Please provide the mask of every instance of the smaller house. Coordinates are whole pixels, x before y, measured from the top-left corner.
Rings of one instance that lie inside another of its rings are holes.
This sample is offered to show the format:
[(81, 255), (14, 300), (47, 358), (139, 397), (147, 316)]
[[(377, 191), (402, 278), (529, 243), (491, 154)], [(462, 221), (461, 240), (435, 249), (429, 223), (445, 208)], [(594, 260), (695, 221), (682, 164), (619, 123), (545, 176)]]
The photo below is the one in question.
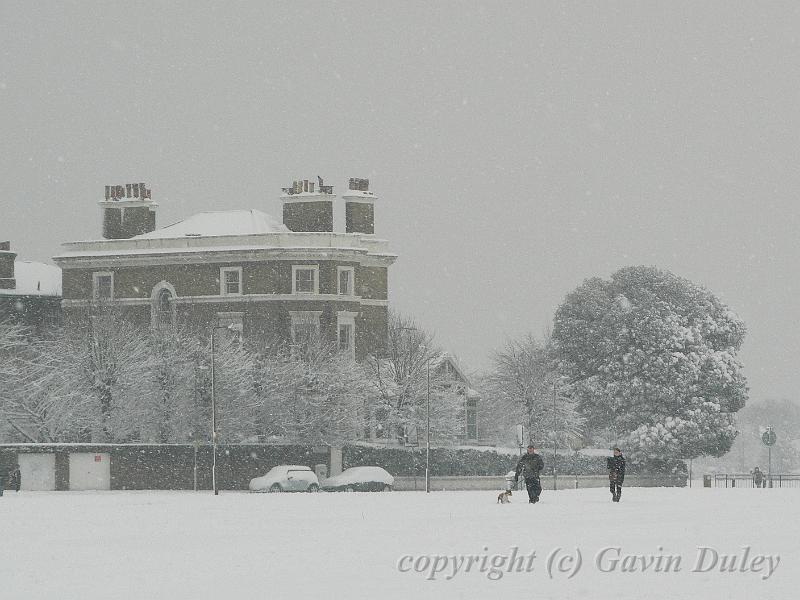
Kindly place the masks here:
[(8, 320), (14, 323), (31, 327), (39, 331), (44, 328), (57, 325), (61, 322), (62, 277), (60, 268), (43, 263), (17, 260), (17, 254), (11, 250), (10, 241), (0, 242), (0, 321)]
[[(440, 385), (445, 381), (447, 387), (453, 386), (455, 394), (460, 397), (463, 403), (459, 418), (461, 422), (460, 431), (457, 435), (457, 442), (463, 444), (478, 444), (478, 407), (481, 396), (471, 385), (470, 380), (463, 371), (455, 357), (446, 352), (440, 352), (429, 361), (430, 377), (434, 385)], [(409, 431), (390, 433), (383, 420), (385, 416), (379, 411), (366, 437), (370, 441), (394, 444), (417, 445), (422, 443), (423, 432)], [(400, 385), (393, 377), (394, 368), (390, 360), (382, 359), (376, 365), (382, 393), (391, 398), (400, 393)]]

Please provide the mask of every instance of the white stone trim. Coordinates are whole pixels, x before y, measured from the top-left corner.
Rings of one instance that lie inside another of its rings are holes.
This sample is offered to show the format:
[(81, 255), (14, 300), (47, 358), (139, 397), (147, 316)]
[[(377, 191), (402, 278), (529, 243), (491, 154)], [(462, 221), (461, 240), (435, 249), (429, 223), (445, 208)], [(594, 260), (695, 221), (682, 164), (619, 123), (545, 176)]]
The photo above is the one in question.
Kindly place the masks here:
[[(351, 297), (355, 295), (355, 267), (351, 266), (337, 266), (336, 281), (337, 295), (347, 297)], [(341, 292), (340, 282), (341, 272), (350, 272), (350, 293), (345, 294)]]
[(390, 255), (387, 241), (369, 234), (336, 232), (296, 232), (285, 231), (247, 234), (236, 234), (213, 236), (178, 236), (170, 238), (134, 238), (115, 240), (93, 240), (62, 243), (63, 252), (55, 257), (55, 261), (85, 257), (122, 256), (134, 255), (138, 257), (150, 254), (182, 254), (200, 252), (236, 252), (243, 253), (265, 251), (303, 251), (308, 252), (344, 250), (379, 255)]
[[(319, 265), (311, 264), (292, 264), (292, 295), (312, 295), (319, 296)], [(308, 270), (313, 271), (314, 275), (313, 282), (313, 291), (309, 292), (301, 292), (296, 290), (296, 276), (297, 272), (303, 270)]]
[(347, 193), (341, 195), (341, 198), (347, 203), (353, 203), (374, 204), (374, 201), (378, 199), (378, 196), (372, 192), (368, 191), (352, 190), (347, 190)]
[[(92, 273), (92, 298), (95, 300), (114, 300), (114, 289), (115, 285), (114, 276), (114, 272), (110, 271), (97, 271)], [(98, 294), (98, 278), (106, 276), (110, 276), (111, 280), (110, 293), (110, 298), (100, 298)]]
[[(342, 302), (355, 303), (365, 306), (374, 306), (385, 307), (389, 305), (389, 300), (373, 299), (363, 299), (357, 296), (350, 297), (331, 294), (249, 294), (238, 296), (188, 296), (176, 297), (176, 303), (181, 305), (188, 304), (244, 303), (271, 302)], [(120, 305), (127, 306), (147, 305), (151, 303), (151, 299), (145, 298), (116, 298), (113, 303)], [(61, 301), (63, 307), (68, 308), (89, 306), (95, 302), (90, 299), (65, 299)]]
[(337, 196), (333, 194), (320, 193), (316, 191), (314, 192), (303, 192), (295, 194), (287, 194), (280, 196), (280, 199), (283, 204), (290, 204), (316, 202), (332, 202)]
[(363, 306), (389, 307), (389, 300), (383, 299), (367, 299), (359, 298), (359, 303)]
[[(241, 266), (230, 267), (230, 266), (220, 267), (219, 281), (220, 283), (220, 296), (238, 296), (243, 294), (243, 270)], [(226, 289), (225, 274), (229, 272), (238, 272), (239, 280), (239, 292), (230, 293)]]
[(149, 199), (133, 198), (124, 198), (119, 200), (105, 200), (98, 201), (98, 205), (104, 209), (107, 208), (131, 208), (146, 207), (155, 209), (159, 207), (158, 203)]
[(354, 262), (362, 266), (389, 267), (395, 262), (398, 256), (394, 254), (375, 254), (363, 249), (353, 248), (315, 249), (311, 248), (280, 249), (267, 249), (255, 247), (251, 249), (220, 250), (208, 248), (160, 253), (161, 252), (123, 253), (106, 252), (89, 255), (62, 255), (54, 257), (54, 261), (63, 270), (137, 266), (186, 265), (216, 263), (246, 263), (276, 261), (331, 261)]

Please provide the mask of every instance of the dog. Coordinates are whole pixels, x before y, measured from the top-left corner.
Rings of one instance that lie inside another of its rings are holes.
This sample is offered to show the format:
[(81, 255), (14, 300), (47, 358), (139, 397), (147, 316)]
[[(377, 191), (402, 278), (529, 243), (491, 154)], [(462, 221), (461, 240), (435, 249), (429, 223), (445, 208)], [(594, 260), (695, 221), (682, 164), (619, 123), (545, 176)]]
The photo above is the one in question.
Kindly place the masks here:
[(503, 504), (508, 503), (510, 503), (510, 497), (512, 496), (512, 492), (511, 490), (507, 490), (500, 493), (497, 498), (497, 503)]

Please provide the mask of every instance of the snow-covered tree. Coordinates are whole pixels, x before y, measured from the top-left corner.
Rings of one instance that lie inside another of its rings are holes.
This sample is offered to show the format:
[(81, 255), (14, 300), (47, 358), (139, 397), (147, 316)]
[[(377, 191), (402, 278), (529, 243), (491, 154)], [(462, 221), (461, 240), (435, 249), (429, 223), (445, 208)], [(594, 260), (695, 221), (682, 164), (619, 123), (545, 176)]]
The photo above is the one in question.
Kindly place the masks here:
[(439, 442), (453, 441), (464, 433), (464, 399), (456, 382), (446, 370), (437, 368), (444, 355), (434, 344), (433, 336), (417, 327), (413, 319), (390, 311), (387, 352), (384, 357), (372, 357), (364, 362), (373, 390), (370, 400), (370, 420), (374, 426), (382, 428), (386, 436), (393, 436), (401, 440), (417, 433), (420, 440), (427, 425), (427, 409), (428, 389), (430, 386), (430, 415), (432, 438)]
[(260, 355), (256, 359), (255, 371), (256, 375), (255, 387), (261, 399), (258, 418), (263, 434), (296, 442), (322, 444), (338, 444), (356, 439), (365, 426), (364, 400), (368, 392), (368, 383), (363, 370), (349, 354), (337, 351), (335, 345), (316, 339), (300, 347)]
[(494, 353), (492, 369), (481, 379), (481, 390), (484, 401), (484, 411), (491, 413), (498, 434), (513, 435), (514, 426), (520, 424), (525, 426), (528, 442), (552, 442), (554, 433), (556, 442), (561, 446), (574, 445), (581, 434), (582, 420), (552, 357), (548, 340), (540, 342), (529, 334), (519, 339), (507, 341), (504, 347)]
[[(257, 388), (255, 355), (233, 336), (221, 337), (215, 341), (213, 381), (217, 420), (217, 430), (220, 442), (239, 442), (258, 434), (258, 412), (263, 400), (257, 392)], [(210, 343), (206, 348), (207, 365), (211, 365)]]
[(591, 278), (567, 296), (556, 312), (553, 334), (554, 349), (562, 371), (568, 377), (571, 392), (593, 432), (605, 431), (613, 441), (626, 445), (630, 451), (649, 455), (688, 458), (709, 455), (718, 456), (728, 451), (736, 434), (734, 413), (744, 406), (747, 396), (747, 385), (737, 355), (745, 335), (745, 325), (736, 314), (705, 288), (670, 273), (651, 267), (628, 267), (615, 272), (609, 280)]
[(7, 418), (13, 423), (16, 430), (29, 440), (37, 442), (82, 441), (84, 435), (97, 421), (95, 407), (85, 392), (82, 374), (72, 359), (70, 341), (63, 330), (52, 330), (50, 336), (30, 341), (17, 357), (19, 366), (15, 390), (6, 406)]
[[(208, 420), (203, 418), (202, 384), (199, 385), (198, 378), (205, 382), (207, 378), (198, 368), (203, 362), (204, 349), (200, 339), (191, 331), (174, 325), (166, 325), (149, 330), (146, 337), (148, 352), (141, 392), (135, 399), (131, 411), (138, 415), (140, 441), (167, 443), (184, 442), (195, 437), (205, 440), (210, 434), (210, 426), (206, 425)], [(197, 435), (198, 428), (202, 428), (202, 435)]]
[(66, 333), (69, 343), (66, 349), (69, 358), (78, 369), (81, 388), (86, 397), (95, 404), (95, 422), (90, 430), (93, 441), (120, 442), (140, 439), (141, 424), (140, 420), (141, 394), (147, 389), (150, 354), (146, 331), (136, 327), (111, 309), (102, 307), (94, 310), (92, 314), (79, 329), (68, 329)]

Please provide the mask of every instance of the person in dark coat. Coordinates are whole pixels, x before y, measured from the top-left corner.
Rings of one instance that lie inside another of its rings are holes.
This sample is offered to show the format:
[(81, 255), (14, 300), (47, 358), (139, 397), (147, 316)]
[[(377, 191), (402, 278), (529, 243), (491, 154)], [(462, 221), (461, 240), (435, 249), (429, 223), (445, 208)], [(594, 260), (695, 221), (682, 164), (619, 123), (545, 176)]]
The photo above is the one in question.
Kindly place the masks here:
[(17, 492), (20, 492), (22, 478), (19, 464), (15, 464), (13, 468), (9, 472), (9, 489), (13, 489)]
[(764, 479), (763, 473), (758, 466), (753, 470), (753, 475), (754, 487), (758, 488), (762, 487), (762, 482)]
[(524, 478), (529, 497), (529, 502), (534, 503), (538, 502), (542, 490), (540, 482), (540, 474), (544, 467), (543, 459), (535, 451), (534, 445), (529, 445), (527, 449), (527, 453), (520, 458), (516, 467), (514, 480), (516, 485), (521, 475)]
[(613, 457), (607, 457), (607, 465), (609, 472), (610, 490), (612, 494), (612, 501), (616, 503), (620, 501), (625, 474), (625, 459), (620, 449), (616, 446), (613, 450)]

